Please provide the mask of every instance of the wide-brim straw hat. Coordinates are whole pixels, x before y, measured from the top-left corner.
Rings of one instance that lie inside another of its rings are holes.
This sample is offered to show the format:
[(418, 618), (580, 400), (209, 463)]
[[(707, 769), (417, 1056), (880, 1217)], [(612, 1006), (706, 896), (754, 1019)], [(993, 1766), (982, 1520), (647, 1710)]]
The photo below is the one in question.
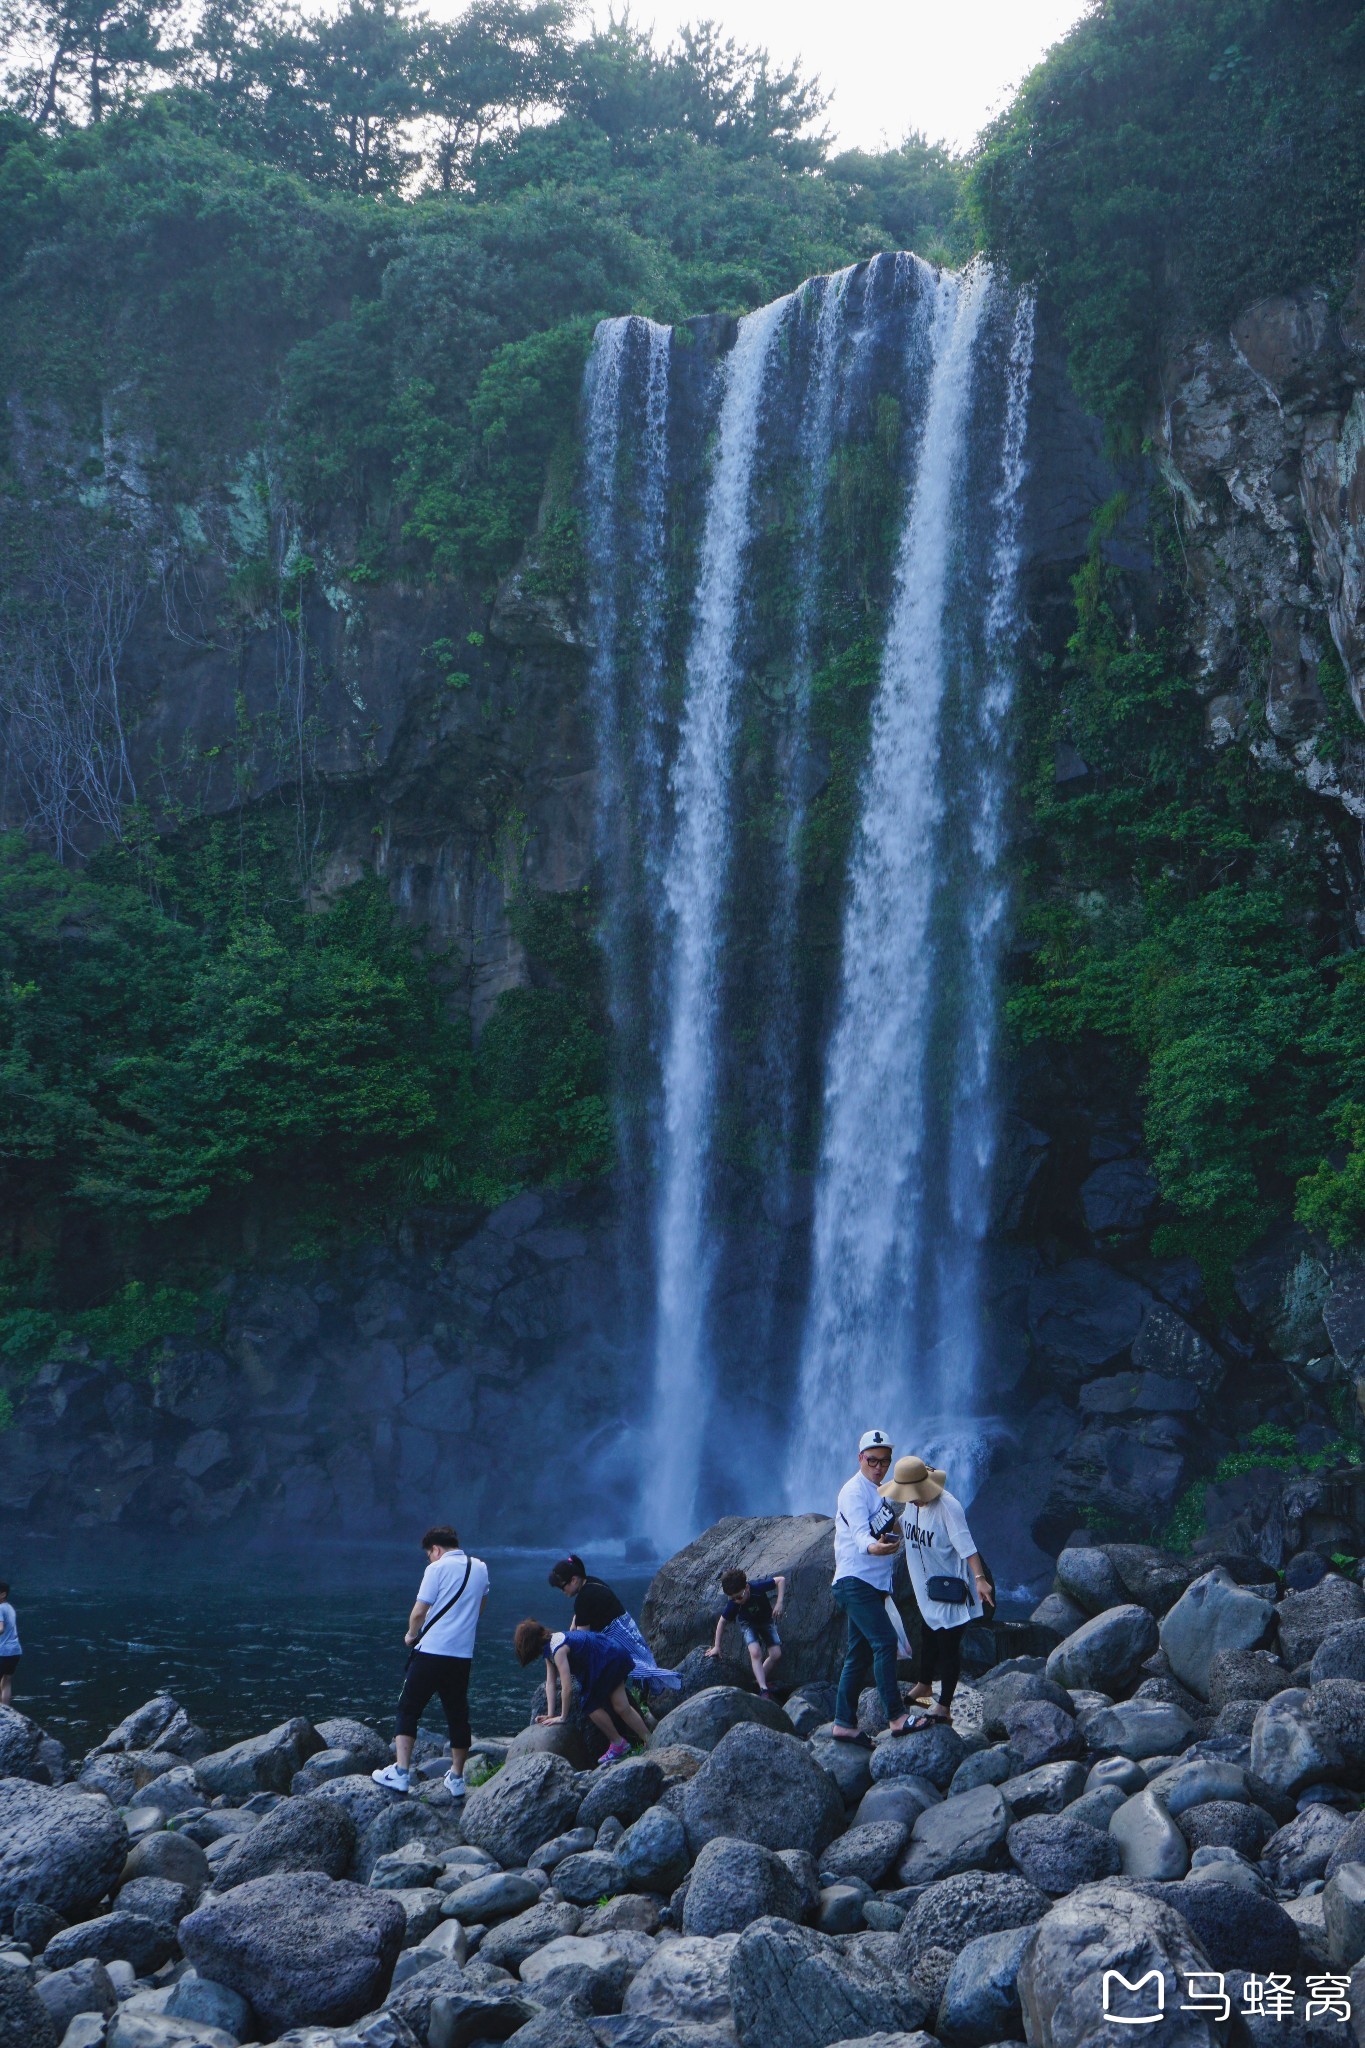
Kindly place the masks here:
[(896, 1460), (891, 1479), (879, 1488), (880, 1496), (901, 1504), (929, 1504), (938, 1499), (945, 1490), (947, 1475), (945, 1470), (929, 1468), (920, 1457), (910, 1456)]

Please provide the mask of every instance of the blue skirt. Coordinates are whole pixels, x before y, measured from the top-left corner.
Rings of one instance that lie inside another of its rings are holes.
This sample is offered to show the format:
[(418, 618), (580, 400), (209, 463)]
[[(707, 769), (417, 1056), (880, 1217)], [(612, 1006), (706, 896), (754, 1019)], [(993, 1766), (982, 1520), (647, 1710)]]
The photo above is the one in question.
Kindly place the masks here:
[(611, 1639), (632, 1658), (631, 1677), (649, 1685), (657, 1685), (669, 1689), (680, 1689), (682, 1681), (679, 1673), (658, 1666), (651, 1650), (632, 1616), (625, 1612), (612, 1621), (602, 1633)]

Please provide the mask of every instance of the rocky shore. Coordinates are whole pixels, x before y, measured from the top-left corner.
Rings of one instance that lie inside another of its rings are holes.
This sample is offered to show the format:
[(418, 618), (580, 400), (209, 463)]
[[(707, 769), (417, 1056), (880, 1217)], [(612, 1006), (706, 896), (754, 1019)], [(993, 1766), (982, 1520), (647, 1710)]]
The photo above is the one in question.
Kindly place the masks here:
[[(958, 1691), (953, 1724), (892, 1738), (873, 1692), (860, 1703), (867, 1749), (831, 1740), (832, 1684), (808, 1679), (779, 1706), (735, 1685), (700, 1685), (661, 1718), (647, 1752), (595, 1771), (573, 1726), (477, 1743), (464, 1803), (444, 1791), (436, 1739), (423, 1737), (416, 1795), (382, 1791), (368, 1773), (391, 1754), (386, 1739), (354, 1719), (295, 1720), (221, 1749), (165, 1694), (147, 1702), (78, 1762), (18, 1711), (0, 1709), (0, 2048), (476, 2048), (507, 2041), (523, 2048), (944, 2048), (1084, 2048), (1115, 2037), (1102, 2003), (1104, 1971), (1163, 1977), (1166, 2039), (1317, 2047), (1365, 2037), (1365, 1590), (1308, 1552), (1277, 1573), (1247, 1554), (1185, 1559), (1137, 1545), (1068, 1547), (1034, 1624), (1055, 1646), (998, 1664)], [(1330, 1978), (1359, 2017), (1307, 2012), (1308, 1981)], [(1230, 2008), (1180, 2009), (1204, 1972), (1222, 1976)]]

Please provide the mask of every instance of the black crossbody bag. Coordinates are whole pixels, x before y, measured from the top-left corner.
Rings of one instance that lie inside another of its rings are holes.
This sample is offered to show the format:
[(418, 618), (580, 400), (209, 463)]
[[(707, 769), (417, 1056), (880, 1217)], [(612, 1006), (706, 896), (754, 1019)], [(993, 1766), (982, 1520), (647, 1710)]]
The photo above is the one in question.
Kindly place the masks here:
[(433, 1615), (429, 1615), (414, 1643), (410, 1647), (406, 1668), (410, 1669), (413, 1661), (419, 1650), (422, 1640), (435, 1625), (448, 1614), (461, 1598), (468, 1584), (472, 1571), (472, 1558), (467, 1555), (464, 1576), (456, 1593), (448, 1602)]

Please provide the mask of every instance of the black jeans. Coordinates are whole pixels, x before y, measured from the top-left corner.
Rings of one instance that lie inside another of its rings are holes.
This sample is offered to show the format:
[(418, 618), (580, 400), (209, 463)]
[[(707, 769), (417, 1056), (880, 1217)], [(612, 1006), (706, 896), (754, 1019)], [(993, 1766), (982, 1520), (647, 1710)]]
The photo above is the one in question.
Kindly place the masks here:
[(885, 1609), (885, 1594), (861, 1579), (849, 1577), (836, 1581), (833, 1590), (834, 1603), (844, 1612), (848, 1623), (848, 1647), (838, 1686), (835, 1718), (844, 1727), (856, 1727), (859, 1694), (872, 1675), (889, 1718), (898, 1719), (904, 1711), (895, 1674), (900, 1642)]
[(472, 1740), (467, 1701), (471, 1658), (419, 1652), (413, 1654), (398, 1703), (395, 1720), (395, 1734), (415, 1737), (422, 1713), (432, 1698), (439, 1695), (445, 1714), (452, 1748), (467, 1750)]
[(959, 1626), (937, 1629), (922, 1620), (919, 1682), (930, 1687), (937, 1676), (941, 1682), (941, 1703), (946, 1710), (950, 1705), (960, 1677), (963, 1627)]

